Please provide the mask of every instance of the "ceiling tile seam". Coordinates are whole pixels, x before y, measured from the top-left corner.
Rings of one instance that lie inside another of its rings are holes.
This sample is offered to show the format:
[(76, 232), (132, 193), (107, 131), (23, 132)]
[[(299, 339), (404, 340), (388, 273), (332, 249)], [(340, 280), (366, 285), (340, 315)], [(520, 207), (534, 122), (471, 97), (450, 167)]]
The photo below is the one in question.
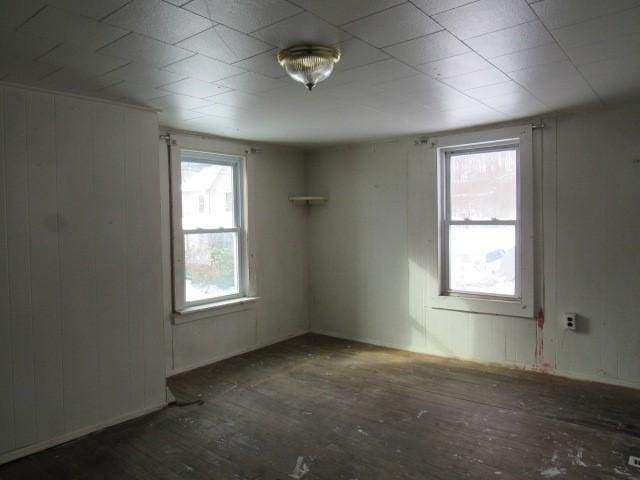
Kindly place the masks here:
[[(403, 2), (399, 3), (371, 13), (354, 19), (344, 23), (340, 24), (333, 24), (334, 26), (341, 27), (346, 26), (350, 24), (358, 22), (376, 15), (381, 14), (397, 7), (407, 4), (413, 4), (407, 0)], [(331, 22), (326, 21), (330, 24)], [(425, 12), (420, 11), (423, 13)]]
[[(214, 23), (211, 27), (196, 33), (184, 38), (173, 44), (166, 44), (180, 48), (195, 53), (199, 53), (181, 46), (178, 46), (179, 43), (185, 42), (209, 30), (213, 29), (216, 34), (224, 44), (228, 47), (228, 45), (216, 30), (217, 27), (222, 26), (242, 35), (244, 35), (270, 46), (273, 48), (276, 48), (276, 46), (266, 41), (260, 39), (250, 34), (241, 31), (222, 23)], [(205, 55), (216, 60), (223, 61), (212, 57)], [(241, 61), (246, 59), (246, 57), (235, 62)], [(232, 49), (229, 49), (234, 53)], [(264, 51), (257, 54), (263, 53)]]
[[(548, 30), (557, 30), (569, 27), (578, 25), (592, 21), (604, 18), (615, 14), (619, 14), (627, 11), (636, 9), (640, 8), (640, 4), (637, 4), (631, 7), (613, 11), (592, 17), (582, 20), (576, 22), (568, 23), (553, 29)], [(530, 6), (546, 0), (539, 0), (539, 1), (528, 5), (533, 10)], [(540, 20), (544, 25), (544, 22), (541, 18)], [(534, 9), (534, 13), (537, 17), (537, 15)]]
[[(254, 58), (269, 52), (271, 50), (265, 50), (267, 51), (260, 52), (247, 57), (229, 64), (230, 65), (234, 65), (234, 66), (238, 63), (240, 63)], [(277, 47), (273, 47), (272, 50), (274, 49), (278, 49)], [(276, 58), (275, 54), (274, 56), (274, 60)], [(254, 38), (256, 37), (251, 37)], [(237, 67), (240, 68), (242, 67)]]
[(48, 49), (41, 54), (32, 59), (33, 61), (37, 61), (42, 63), (46, 63), (48, 62), (43, 62), (39, 59), (41, 59), (63, 45), (63, 42), (58, 42), (56, 45)]
[(596, 97), (601, 104), (605, 103), (601, 97), (596, 91), (580, 69), (575, 65), (573, 61), (563, 46), (562, 46), (553, 33), (537, 14), (537, 13), (531, 6), (531, 4), (528, 4), (528, 7), (532, 12), (536, 18), (538, 18), (542, 25), (555, 41), (555, 42), (560, 49), (568, 59), (567, 61), (569, 61), (579, 75), (584, 81), (592, 92)]
[[(495, 33), (501, 32), (518, 27), (529, 24), (536, 23), (542, 23), (540, 24), (544, 23), (538, 18), (537, 20), (533, 20), (522, 22), (521, 23), (512, 25), (508, 27), (502, 28), (470, 37), (464, 40), (471, 40), (476, 39), (483, 36), (491, 35)], [(554, 40), (555, 42), (555, 37)]]
[[(178, 95), (201, 100), (207, 100), (207, 97), (199, 97), (191, 95), (184, 93), (179, 93), (175, 91), (168, 90), (165, 88), (170, 86), (181, 82), (185, 80), (192, 79), (192, 77), (186, 77), (186, 78), (173, 82), (156, 87), (160, 94), (166, 94), (157, 96), (159, 97), (154, 97), (149, 99), (150, 101), (159, 98), (169, 95)], [(218, 86), (214, 84), (210, 84), (213, 86)], [(229, 91), (235, 91), (234, 89)], [(188, 107), (186, 110), (190, 110)], [(208, 81), (204, 83), (209, 83)]]
[[(216, 28), (217, 27), (212, 27), (216, 35), (232, 54), (236, 56), (241, 56), (234, 49), (231, 45), (228, 44), (220, 34)], [(266, 42), (265, 43), (265, 44), (270, 45), (272, 45)]]
[[(94, 54), (98, 54), (99, 50), (100, 50), (122, 39), (135, 32), (130, 31), (117, 27), (125, 32), (124, 34), (110, 41), (94, 50), (90, 49), (85, 49), (82, 47), (73, 43), (68, 43), (62, 42), (56, 39), (50, 39), (53, 41), (57, 41), (59, 44), (52, 48), (39, 57), (39, 58), (46, 54), (50, 53), (57, 48), (65, 46), (84, 52)], [(124, 58), (111, 55), (99, 54), (108, 57), (121, 59), (126, 60), (130, 60)], [(79, 16), (86, 19), (92, 20), (94, 22), (99, 23), (101, 22), (76, 14), (71, 15)], [(104, 25), (111, 26), (110, 24), (106, 24)], [(43, 38), (49, 38), (47, 37), (40, 37)]]
[[(477, 55), (484, 59), (488, 63), (499, 71), (505, 75), (512, 81), (518, 85), (526, 91), (542, 104), (548, 108), (550, 108), (549, 106), (535, 95), (527, 88), (515, 80), (510, 75), (499, 68), (489, 59), (482, 55), (474, 49), (463, 40), (458, 38), (454, 33), (450, 32), (448, 33), (455, 38)], [(448, 86), (469, 98), (476, 101), (480, 103), (486, 107), (498, 113), (503, 114), (500, 112), (483, 101), (479, 99), (474, 98), (468, 95), (463, 91), (449, 85)], [(439, 25), (442, 26), (436, 19), (432, 19)]]
[[(218, 24), (212, 20), (202, 16), (171, 3), (164, 0), (157, 0), (161, 3), (174, 8), (182, 10), (191, 15), (195, 15), (210, 21), (212, 25), (196, 33), (178, 41), (172, 44), (151, 36), (135, 31), (129, 31), (153, 40), (164, 43), (164, 44), (174, 46), (180, 42), (209, 29)], [(109, 26), (116, 27), (122, 29), (124, 29), (118, 25), (112, 24), (108, 22), (108, 18), (131, 4), (136, 0), (128, 0), (126, 3), (112, 12), (98, 20), (92, 19), (93, 20)], [(124, 34), (123, 36), (119, 38), (124, 38)]]
[[(164, 41), (150, 36), (143, 33), (133, 31), (129, 31), (128, 33), (111, 41), (95, 50), (93, 53), (98, 53), (102, 50), (108, 47), (130, 35), (136, 35), (144, 38), (161, 44), (165, 46), (174, 47), (183, 50), (187, 53), (191, 53), (191, 55), (186, 57), (180, 60), (185, 60), (194, 56), (199, 53), (192, 50), (182, 47), (176, 45), (184, 40), (181, 40), (175, 44), (168, 43)], [(160, 66), (154, 66), (156, 68), (162, 68), (168, 64), (164, 64)], [(117, 58), (122, 58), (126, 60), (131, 60), (123, 57), (115, 56)], [(202, 31), (195, 34), (196, 35), (205, 31), (209, 29), (207, 29)], [(148, 65), (153, 66), (153, 65), (146, 62), (142, 62)], [(115, 55), (108, 55), (113, 57)]]
[[(324, 20), (308, 11), (303, 9), (303, 11), (292, 14), (282, 18), (274, 22), (260, 27), (245, 34), (256, 38), (258, 38), (254, 36), (255, 33), (264, 29), (270, 28), (278, 24), (278, 23), (286, 21), (296, 16), (301, 15), (305, 13), (309, 13), (316, 18), (326, 23), (329, 23)], [(293, 5), (299, 8), (301, 8), (296, 5)], [(291, 2), (286, 2), (289, 3)]]
[(440, 33), (447, 30), (444, 28), (438, 23), (438, 24), (441, 28), (441, 29), (424, 35), (420, 35), (416, 37), (409, 38), (405, 40), (398, 42), (382, 46), (383, 47), (374, 47), (385, 52), (386, 53), (390, 53), (385, 50), (385, 49), (413, 41), (439, 33)]
[[(383, 58), (369, 62), (369, 63), (358, 65), (344, 69), (336, 70), (336, 73), (341, 72), (348, 72), (355, 69), (369, 66), (386, 61), (388, 61), (396, 58), (392, 56), (388, 54), (386, 55), (389, 55), (387, 58)], [(355, 83), (353, 82), (347, 82), (347, 84), (350, 83)], [(416, 71), (416, 73), (421, 73), (418, 71)], [(337, 65), (339, 66), (339, 62)], [(337, 87), (338, 85), (334, 86)]]
[[(470, 0), (469, 2), (450, 8), (440, 11), (432, 13), (435, 14), (439, 14), (451, 11), (452, 10), (470, 5), (471, 4), (477, 2), (481, 0)], [(428, 13), (414, 3), (414, 0), (409, 0), (409, 2), (413, 4), (413, 5), (431, 18), (433, 19), (431, 14)]]
[[(216, 59), (207, 56), (203, 54), (198, 54), (191, 56), (166, 65), (166, 66), (156, 69), (160, 70), (178, 75), (181, 73), (170, 70), (168, 67), (189, 59), (193, 58), (198, 55), (203, 56), (207, 58), (224, 64), (229, 66), (231, 65)], [(213, 84), (218, 81), (227, 79), (245, 73), (249, 73), (248, 71), (239, 67), (235, 67), (244, 72), (242, 73), (234, 73), (228, 76), (222, 77), (210, 82), (194, 77), (188, 75), (182, 79), (184, 80), (186, 78), (193, 78), (208, 83)], [(163, 86), (169, 83), (161, 85)]]
[[(116, 87), (125, 83), (127, 82), (125, 80), (121, 80), (113, 84), (104, 86), (105, 87), (101, 87), (95, 91), (97, 93), (110, 88)], [(118, 97), (121, 98), (123, 97)]]
[[(559, 47), (558, 43), (554, 38), (552, 42), (527, 48), (513, 52), (505, 54), (500, 55), (495, 57), (492, 57), (494, 60), (519, 53), (531, 51), (539, 48), (548, 46), (555, 45)], [(509, 73), (513, 73), (543, 65), (561, 62), (568, 60), (566, 53), (562, 51), (566, 58), (566, 60), (556, 60), (533, 66), (528, 66), (520, 67), (514, 70), (512, 70), (508, 73), (502, 70), (501, 70), (505, 75), (509, 75)]]
[[(96, 75), (95, 77), (104, 77), (110, 74), (115, 72), (120, 69), (124, 68), (130, 65), (139, 65), (138, 63), (131, 61), (128, 64), (122, 65), (100, 75)], [(157, 68), (152, 66), (148, 64), (142, 64), (146, 67), (151, 69), (167, 71), (176, 75), (180, 75), (180, 74), (166, 70), (162, 68)], [(149, 87), (152, 88), (160, 88), (171, 83), (175, 83), (172, 80), (171, 82), (163, 83), (157, 86)], [(191, 77), (184, 77), (176, 81), (181, 81)], [(121, 81), (126, 83), (126, 79)], [(137, 83), (136, 81), (131, 83)], [(122, 82), (116, 83), (118, 84)], [(187, 57), (190, 58), (192, 57)]]
[(55, 70), (46, 74), (41, 77), (37, 77), (37, 79), (33, 82), (29, 82), (32, 83), (36, 83), (45, 80), (51, 76), (52, 76), (63, 70), (64, 70), (65, 67), (54, 65), (56, 67), (60, 67)]
[[(304, 9), (301, 9), (304, 11), (294, 13), (290, 15), (283, 17), (272, 23), (267, 24), (249, 32), (244, 32), (217, 20), (184, 8), (198, 0), (192, 0), (181, 6), (171, 5), (181, 9), (188, 13), (193, 14), (205, 19), (215, 22), (213, 26), (223, 25), (238, 32), (264, 42), (265, 44), (270, 42), (265, 42), (254, 36), (253, 34), (259, 31), (273, 26), (281, 22), (302, 14), (306, 12), (311, 13)], [(298, 8), (302, 8), (290, 2), (285, 0), (283, 0)], [(321, 18), (316, 16), (316, 18)]]
[(18, 31), (31, 20), (41, 13), (44, 10), (50, 6), (49, 4), (45, 4), (34, 13), (26, 19), (16, 27), (15, 27), (14, 31)]
[(106, 24), (108, 22), (104, 22), (105, 19), (126, 7), (132, 2), (129, 0), (124, 3), (124, 4), (105, 15), (103, 16), (99, 19), (96, 21), (102, 22)]

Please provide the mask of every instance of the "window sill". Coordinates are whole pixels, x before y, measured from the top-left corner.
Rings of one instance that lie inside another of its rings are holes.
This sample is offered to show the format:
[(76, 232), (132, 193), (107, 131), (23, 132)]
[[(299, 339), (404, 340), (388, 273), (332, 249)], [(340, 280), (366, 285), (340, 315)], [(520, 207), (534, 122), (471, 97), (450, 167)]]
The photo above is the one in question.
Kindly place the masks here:
[(460, 311), (464, 312), (517, 317), (534, 318), (535, 314), (532, 305), (525, 304), (520, 299), (514, 300), (473, 296), (455, 295), (437, 295), (432, 298), (432, 303), (426, 307), (437, 309)]
[(195, 306), (187, 307), (179, 311), (175, 311), (173, 315), (173, 324), (181, 324), (203, 319), (249, 310), (252, 306), (261, 297), (241, 297), (223, 301), (199, 305)]

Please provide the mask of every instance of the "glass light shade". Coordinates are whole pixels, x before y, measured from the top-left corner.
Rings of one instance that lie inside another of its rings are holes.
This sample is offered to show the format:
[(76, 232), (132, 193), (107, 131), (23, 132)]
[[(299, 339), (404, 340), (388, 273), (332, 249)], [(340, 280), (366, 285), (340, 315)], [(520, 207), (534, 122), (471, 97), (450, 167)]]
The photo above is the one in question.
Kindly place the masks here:
[(311, 91), (315, 85), (329, 77), (333, 71), (335, 64), (340, 60), (340, 52), (336, 49), (328, 47), (314, 46), (298, 46), (282, 50), (278, 55), (278, 60), (281, 66), (286, 70), (290, 77), (306, 86)]

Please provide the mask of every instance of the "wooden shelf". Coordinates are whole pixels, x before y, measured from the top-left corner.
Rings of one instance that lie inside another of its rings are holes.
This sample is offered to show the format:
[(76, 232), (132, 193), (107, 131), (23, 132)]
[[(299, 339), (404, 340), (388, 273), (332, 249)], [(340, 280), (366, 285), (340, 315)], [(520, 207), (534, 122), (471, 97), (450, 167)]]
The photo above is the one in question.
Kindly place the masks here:
[(309, 205), (323, 204), (328, 201), (328, 197), (318, 196), (289, 196), (289, 200), (294, 203), (301, 203)]

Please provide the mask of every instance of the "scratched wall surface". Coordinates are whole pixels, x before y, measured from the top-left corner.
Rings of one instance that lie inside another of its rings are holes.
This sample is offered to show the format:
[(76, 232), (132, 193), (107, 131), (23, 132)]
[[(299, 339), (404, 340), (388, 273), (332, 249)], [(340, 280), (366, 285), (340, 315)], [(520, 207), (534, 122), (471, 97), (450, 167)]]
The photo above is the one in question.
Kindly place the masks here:
[[(432, 354), (535, 368), (564, 375), (640, 387), (640, 328), (640, 297), (634, 293), (640, 285), (640, 163), (633, 161), (640, 158), (640, 112), (636, 105), (545, 119), (546, 129), (534, 131), (535, 251), (537, 318), (518, 318), (434, 309), (425, 293), (436, 278), (431, 252), (437, 224), (435, 166), (426, 161), (424, 147), (414, 145), (414, 138), (319, 149), (308, 153), (306, 164), (307, 192), (331, 197), (327, 205), (310, 210), (310, 322), (314, 331)], [(561, 323), (562, 312), (576, 312), (579, 316), (577, 332), (566, 332)]]

